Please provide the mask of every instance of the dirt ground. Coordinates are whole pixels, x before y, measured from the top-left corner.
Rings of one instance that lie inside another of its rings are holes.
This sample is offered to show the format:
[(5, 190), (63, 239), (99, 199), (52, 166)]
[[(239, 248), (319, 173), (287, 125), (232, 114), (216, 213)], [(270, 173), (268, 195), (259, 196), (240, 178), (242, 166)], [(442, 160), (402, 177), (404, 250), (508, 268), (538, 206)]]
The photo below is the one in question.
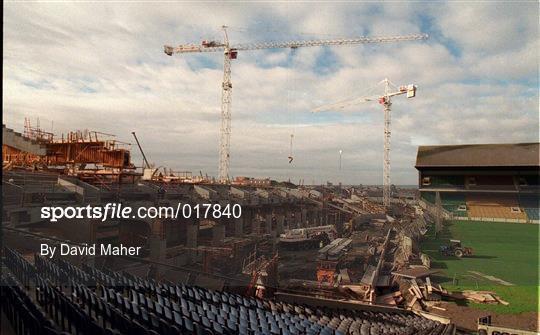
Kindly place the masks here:
[(446, 311), (442, 311), (437, 309), (431, 309), (430, 312), (443, 316), (451, 318), (452, 322), (456, 324), (458, 327), (473, 331), (477, 330), (477, 319), (488, 315), (492, 315), (492, 324), (521, 330), (536, 331), (540, 331), (540, 313), (534, 312), (529, 312), (518, 314), (494, 314), (493, 312), (481, 310), (470, 307), (457, 305), (451, 302), (441, 302), (438, 306), (446, 309)]

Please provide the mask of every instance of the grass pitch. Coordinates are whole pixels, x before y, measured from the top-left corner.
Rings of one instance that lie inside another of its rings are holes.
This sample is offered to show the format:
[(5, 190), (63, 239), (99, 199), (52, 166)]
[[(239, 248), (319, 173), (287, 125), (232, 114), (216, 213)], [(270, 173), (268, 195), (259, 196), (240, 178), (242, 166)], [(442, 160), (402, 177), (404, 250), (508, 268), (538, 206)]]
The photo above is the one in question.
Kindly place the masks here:
[[(500, 313), (516, 313), (538, 311), (539, 277), (539, 238), (540, 226), (529, 224), (482, 222), (460, 221), (454, 221), (446, 225), (442, 233), (436, 239), (431, 229), (422, 244), (422, 251), (430, 256), (432, 260), (432, 268), (442, 270), (433, 279), (449, 290), (488, 290), (496, 292), (501, 298), (509, 302), (508, 306), (501, 305), (471, 304), (476, 307)], [(460, 259), (455, 257), (443, 256), (439, 253), (439, 246), (448, 244), (450, 239), (458, 239), (462, 241), (462, 245), (474, 248), (474, 255), (470, 257), (464, 257)], [(502, 285), (497, 279), (513, 284), (512, 286)], [(490, 279), (485, 276), (496, 277)]]

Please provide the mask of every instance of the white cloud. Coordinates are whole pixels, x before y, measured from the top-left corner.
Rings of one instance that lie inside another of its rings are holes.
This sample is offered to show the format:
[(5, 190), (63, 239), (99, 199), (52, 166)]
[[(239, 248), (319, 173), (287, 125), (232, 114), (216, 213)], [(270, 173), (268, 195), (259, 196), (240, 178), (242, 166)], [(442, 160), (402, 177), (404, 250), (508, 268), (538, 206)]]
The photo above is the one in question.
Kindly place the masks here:
[[(46, 130), (53, 120), (55, 132), (86, 128), (117, 134), (120, 140), (131, 141), (131, 130), (137, 132), (149, 157), (158, 164), (177, 169), (216, 174), (223, 56), (219, 54), (165, 56), (162, 44), (199, 43), (203, 39), (222, 39), (221, 24), (229, 24), (231, 43), (255, 41), (345, 37), (361, 35), (400, 34), (418, 33), (424, 25), (434, 28), (429, 41), (394, 44), (288, 50), (242, 52), (233, 64), (233, 132), (231, 140), (231, 173), (320, 182), (327, 180), (361, 183), (379, 183), (382, 179), (382, 111), (377, 103), (360, 104), (337, 113), (311, 114), (310, 110), (319, 105), (364, 95), (368, 89), (387, 76), (397, 84), (416, 83), (419, 88), (416, 99), (395, 98), (393, 109), (392, 150), (393, 181), (403, 184), (415, 184), (414, 158), (417, 144), (434, 144), (538, 141), (538, 4), (487, 3), (434, 5), (391, 3), (382, 4), (284, 3), (247, 5), (243, 3), (166, 4), (162, 3), (111, 4), (79, 3), (7, 3), (4, 7), (4, 123), (21, 131), (24, 116), (39, 117)], [(294, 133), (294, 164), (288, 165), (290, 133)], [(337, 151), (344, 150), (343, 171), (337, 168)], [(136, 162), (140, 162), (138, 150), (133, 150)]]
[(449, 3), (436, 9), (440, 25), (444, 35), (450, 37), (470, 52), (476, 52), (484, 54), (497, 53), (504, 50), (520, 48), (531, 40), (538, 39), (538, 2), (507, 2), (478, 2), (465, 4), (461, 3)]

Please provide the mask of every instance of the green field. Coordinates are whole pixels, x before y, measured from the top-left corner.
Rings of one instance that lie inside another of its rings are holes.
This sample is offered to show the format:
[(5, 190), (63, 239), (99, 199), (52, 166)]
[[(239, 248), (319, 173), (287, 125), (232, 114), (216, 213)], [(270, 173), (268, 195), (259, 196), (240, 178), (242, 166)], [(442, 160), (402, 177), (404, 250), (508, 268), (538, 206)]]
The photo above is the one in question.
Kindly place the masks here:
[[(436, 239), (432, 230), (428, 231), (427, 237), (422, 243), (422, 251), (430, 256), (432, 260), (432, 268), (441, 270), (440, 274), (431, 278), (449, 290), (490, 290), (496, 292), (503, 299), (509, 302), (508, 306), (500, 305), (472, 304), (476, 307), (500, 313), (516, 313), (534, 311), (538, 311), (539, 277), (539, 225), (484, 222), (454, 221), (444, 226), (443, 230)], [(462, 245), (474, 248), (474, 256), (461, 258), (442, 256), (438, 250), (440, 245), (448, 244), (450, 238), (462, 240)], [(500, 279), (513, 284), (513, 286), (506, 286), (468, 271), (473, 271)]]

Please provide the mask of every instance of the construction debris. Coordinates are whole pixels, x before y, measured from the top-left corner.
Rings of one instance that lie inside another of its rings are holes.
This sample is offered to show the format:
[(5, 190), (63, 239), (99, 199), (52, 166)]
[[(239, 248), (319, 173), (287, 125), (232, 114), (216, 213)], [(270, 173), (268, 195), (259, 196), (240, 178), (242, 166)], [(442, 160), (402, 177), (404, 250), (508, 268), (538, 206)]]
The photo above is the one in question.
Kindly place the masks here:
[(478, 303), (497, 304), (500, 303), (504, 305), (508, 305), (509, 303), (497, 297), (494, 292), (488, 291), (480, 291), (466, 290), (460, 293), (468, 300), (473, 302)]
[(491, 291), (479, 291), (467, 290), (460, 292), (450, 292), (439, 285), (435, 285), (429, 277), (425, 277), (425, 281), (417, 278), (411, 279), (399, 278), (399, 275), (397, 279), (400, 283), (400, 291), (377, 297), (377, 303), (392, 305), (393, 304), (389, 297), (398, 298), (402, 298), (393, 300), (397, 304), (404, 302), (404, 304), (407, 308), (415, 310), (426, 310), (432, 308), (440, 310), (446, 310), (435, 304), (443, 300), (464, 301), (464, 300), (476, 303), (497, 304), (508, 305), (509, 303), (503, 300)]
[(417, 266), (419, 267), (415, 267), (403, 270), (397, 271), (392, 272), (392, 275), (399, 277), (403, 277), (409, 279), (418, 279), (423, 278), (436, 273), (440, 271), (436, 270), (431, 270), (424, 266)]

